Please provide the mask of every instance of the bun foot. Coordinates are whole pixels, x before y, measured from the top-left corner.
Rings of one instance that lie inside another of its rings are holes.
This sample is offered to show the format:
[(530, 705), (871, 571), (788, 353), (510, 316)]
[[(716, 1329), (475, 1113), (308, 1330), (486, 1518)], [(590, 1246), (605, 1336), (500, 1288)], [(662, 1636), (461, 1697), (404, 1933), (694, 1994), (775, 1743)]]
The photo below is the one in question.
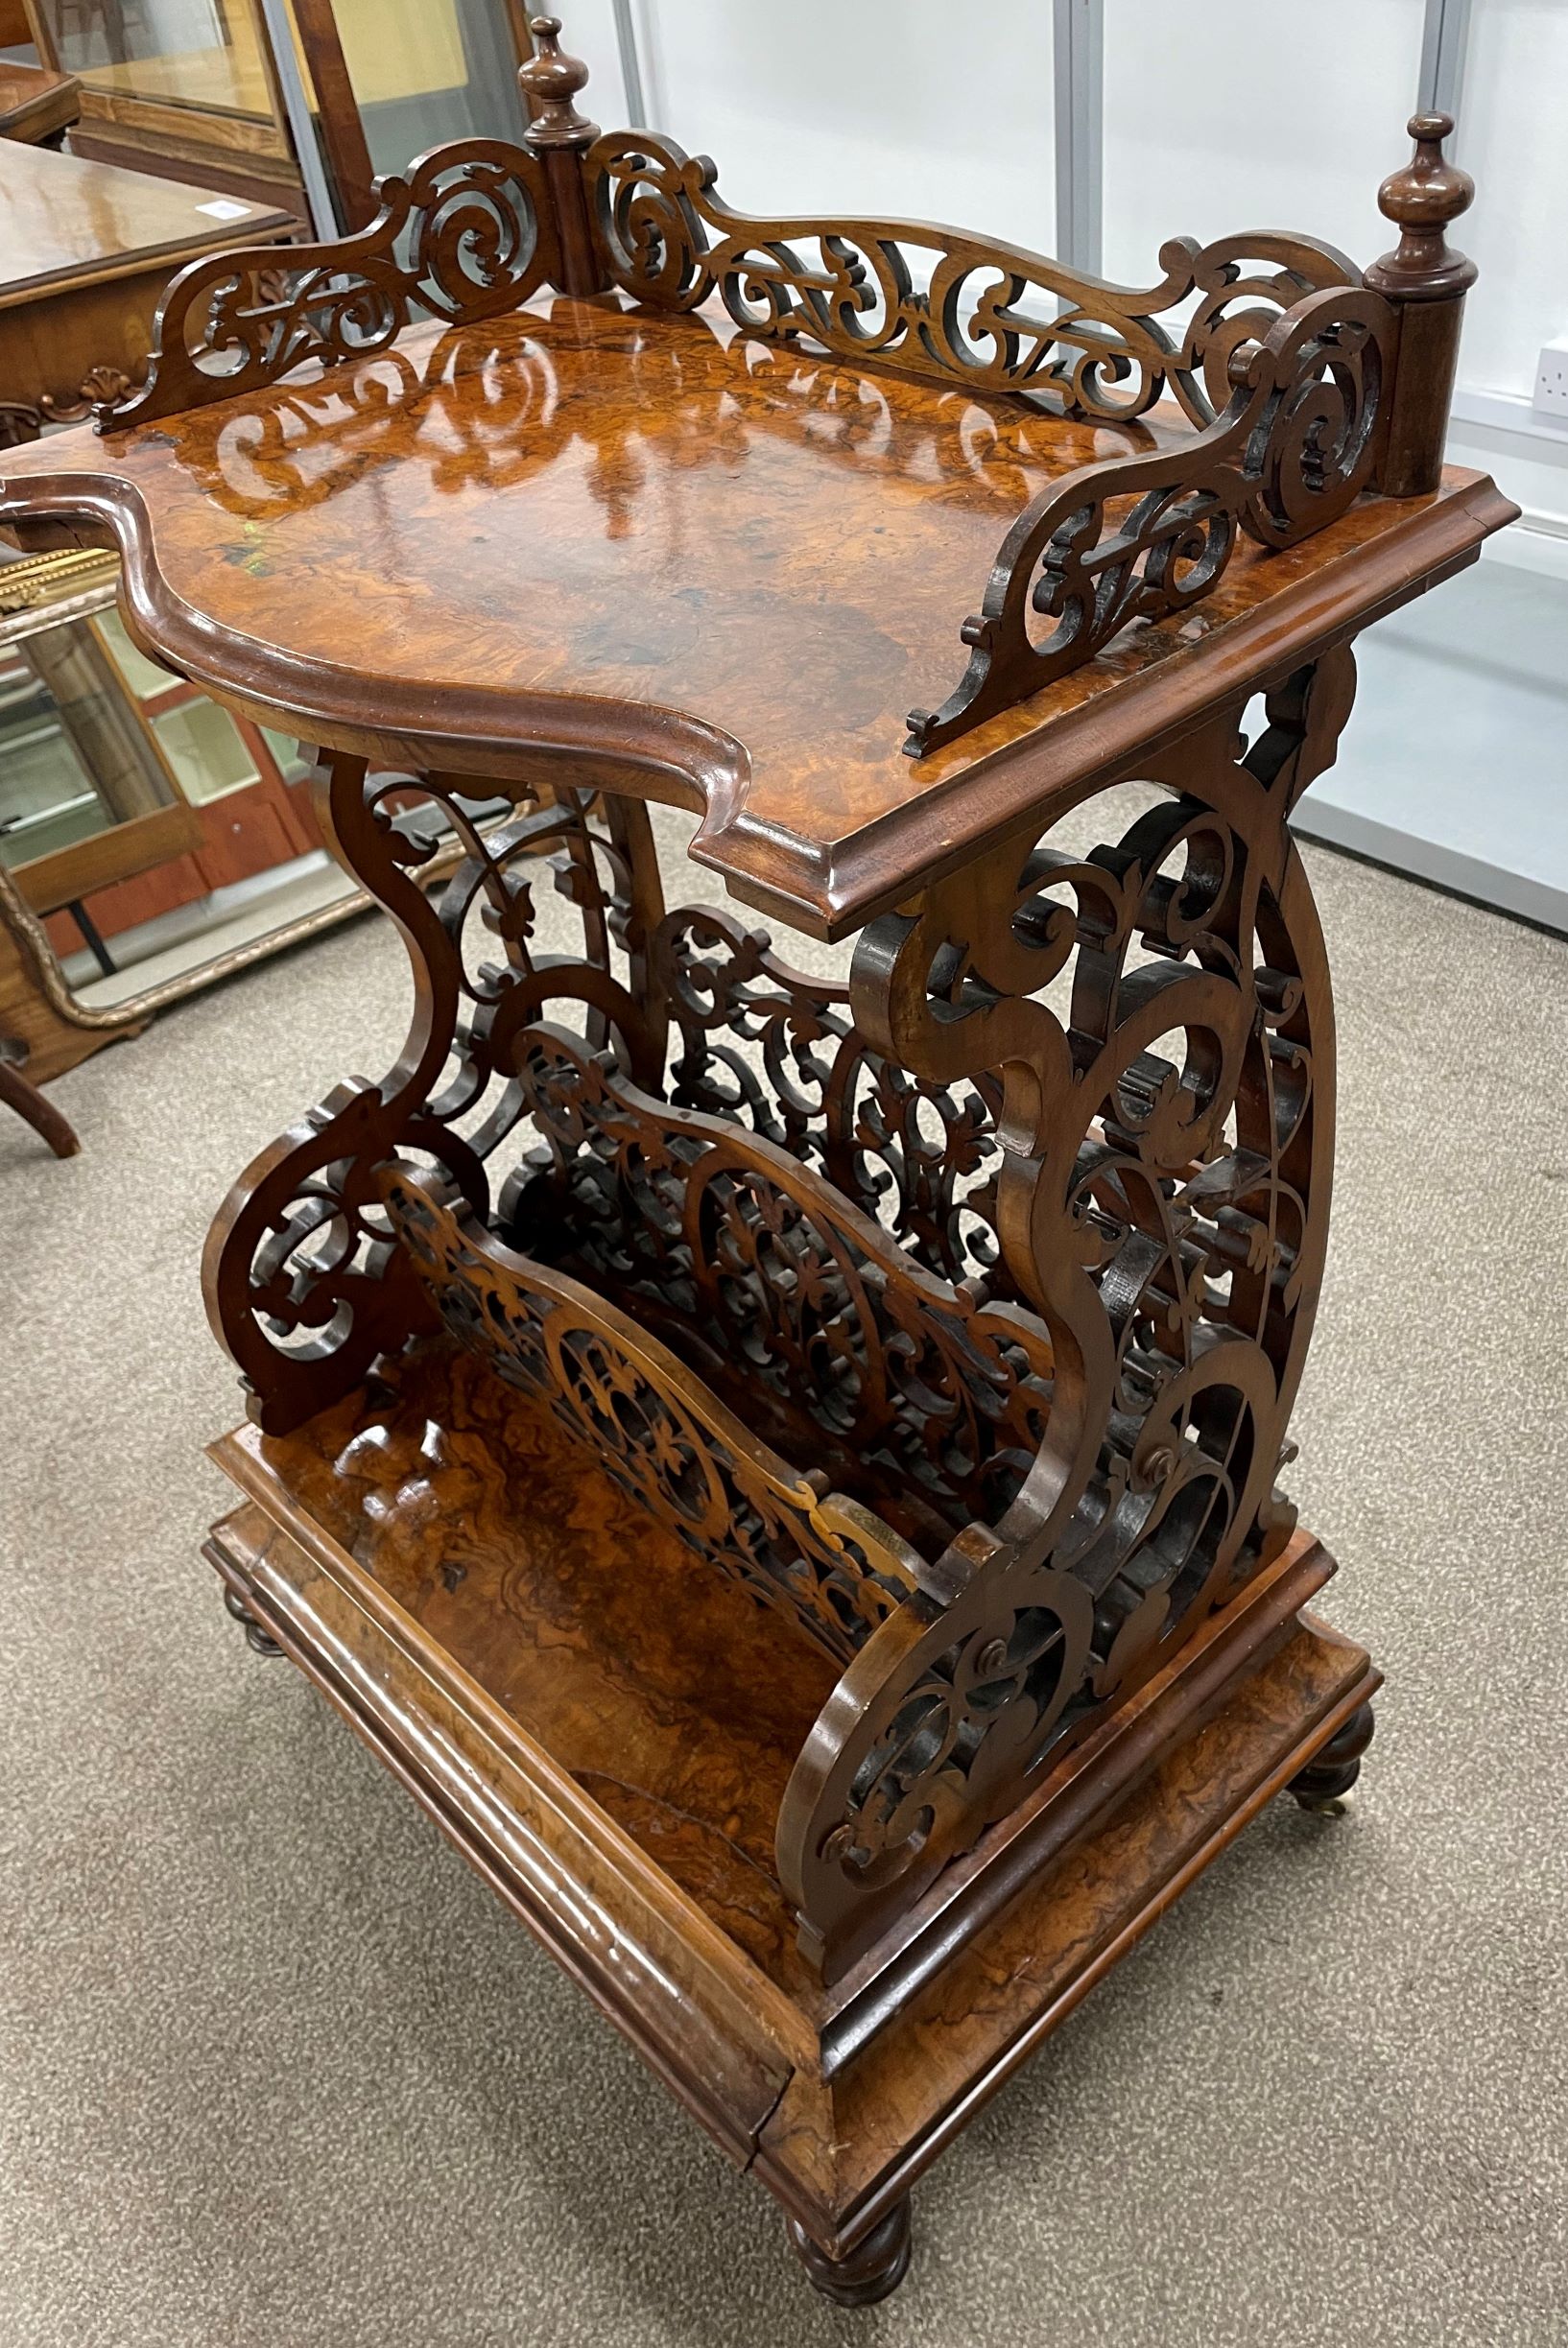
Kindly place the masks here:
[(1343, 1814), (1351, 1805), (1351, 1791), (1359, 1777), (1363, 1757), (1374, 1734), (1375, 1723), (1372, 1706), (1368, 1701), (1358, 1708), (1291, 1784), (1289, 1790), (1304, 1810), (1331, 1815)]
[(244, 1626), (248, 1645), (259, 1655), (269, 1658), (280, 1657), (284, 1651), (245, 1605), (237, 1591), (226, 1584), (223, 1595), (226, 1609), (233, 1619)]
[(814, 2288), (838, 2304), (848, 2307), (868, 2306), (888, 2297), (904, 2278), (911, 2257), (911, 2205), (907, 2195), (867, 2235), (840, 2259), (831, 2258), (793, 2218), (787, 2221), (788, 2236)]

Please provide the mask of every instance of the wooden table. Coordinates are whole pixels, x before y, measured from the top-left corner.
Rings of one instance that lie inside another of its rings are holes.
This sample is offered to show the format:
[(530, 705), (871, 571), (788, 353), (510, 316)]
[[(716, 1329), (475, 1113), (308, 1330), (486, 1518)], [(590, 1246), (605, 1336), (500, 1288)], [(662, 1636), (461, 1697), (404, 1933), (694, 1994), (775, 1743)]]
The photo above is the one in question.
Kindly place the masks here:
[[(260, 254), (202, 266), (172, 293), (153, 378), (102, 439), (64, 437), (7, 462), (0, 525), (118, 545), (134, 632), (218, 697), (327, 746), (340, 851), (404, 929), (419, 1008), (396, 1067), (340, 1086), (240, 1176), (208, 1244), (207, 1306), (250, 1389), (249, 1422), (214, 1448), (243, 1497), (208, 1550), (253, 1646), (291, 1656), (725, 2148), (777, 2195), (812, 2280), (847, 2304), (883, 2296), (908, 2264), (910, 2184), (1077, 2001), (1276, 1791), (1341, 1804), (1369, 1739), (1377, 1671), (1311, 1610), (1333, 1563), (1275, 1488), (1323, 1269), (1334, 1125), (1332, 990), (1290, 809), (1330, 761), (1352, 702), (1355, 631), (1469, 561), (1512, 510), (1485, 478), (1440, 467), (1465, 264), (1442, 236), (1470, 184), (1441, 161), (1439, 121), (1382, 192), (1401, 247), (1366, 273), (1296, 237), (1165, 248), (1166, 281), (1138, 295), (950, 231), (867, 221), (739, 221), (701, 165), (651, 132), (596, 134), (545, 19), (525, 147), (442, 150), (326, 275), (274, 287)], [(699, 816), (694, 851), (738, 899), (818, 939), (857, 938), (846, 984), (808, 978), (734, 914), (664, 903), (645, 801)], [(466, 861), (428, 902), (372, 759), (424, 772), (467, 841)], [(582, 926), (580, 951), (535, 954), (540, 851)], [(515, 821), (481, 840), (462, 813), (479, 781), (514, 800)]]
[(36, 65), (9, 62), (0, 58), (0, 138), (57, 148), (81, 112), (81, 84), (75, 76)]
[(140, 381), (152, 343), (154, 313), (171, 275), (187, 262), (231, 244), (238, 233), (265, 244), (293, 235), (299, 224), (290, 213), (218, 196), (212, 192), (10, 140), (0, 142), (0, 443), (35, 436), (49, 421), (85, 416), (95, 402), (119, 396)]

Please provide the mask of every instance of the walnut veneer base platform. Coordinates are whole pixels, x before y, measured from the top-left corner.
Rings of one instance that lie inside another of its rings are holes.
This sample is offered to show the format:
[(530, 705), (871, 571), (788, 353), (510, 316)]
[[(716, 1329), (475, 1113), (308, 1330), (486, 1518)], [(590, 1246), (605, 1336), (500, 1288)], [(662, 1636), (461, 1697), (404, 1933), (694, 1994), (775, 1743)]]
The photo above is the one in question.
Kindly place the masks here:
[(824, 1988), (799, 1958), (772, 1858), (772, 1820), (803, 1736), (832, 1684), (833, 1664), (649, 1519), (547, 1415), (441, 1340), (423, 1341), (363, 1390), (288, 1437), (240, 1428), (213, 1451), (246, 1496), (207, 1547), (254, 1644), (293, 1658), (725, 2148), (777, 2196), (813, 2281), (852, 2304), (892, 2289), (909, 2261), (908, 2189), (981, 2105), (1268, 1799), (1294, 1783), (1301, 1799), (1338, 1795), (1354, 1776), (1379, 1678), (1365, 1652), (1304, 1611), (1333, 1562), (1302, 1533), (1085, 1747), (1081, 1747), (840, 1981)]

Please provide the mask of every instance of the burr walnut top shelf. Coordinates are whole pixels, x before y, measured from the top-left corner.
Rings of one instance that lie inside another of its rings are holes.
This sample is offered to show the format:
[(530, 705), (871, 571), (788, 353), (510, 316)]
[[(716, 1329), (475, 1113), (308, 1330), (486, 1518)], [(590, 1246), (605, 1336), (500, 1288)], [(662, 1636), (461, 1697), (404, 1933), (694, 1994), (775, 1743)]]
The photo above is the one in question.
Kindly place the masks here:
[(430, 767), (526, 777), (547, 759), (703, 812), (695, 854), (725, 873), (736, 894), (819, 935), (840, 936), (1099, 771), (1187, 723), (1223, 687), (1243, 691), (1467, 560), (1512, 510), (1482, 477), (1451, 471), (1434, 497), (1361, 500), (1339, 521), (1285, 554), (1244, 548), (1211, 596), (1184, 618), (1128, 630), (1093, 663), (918, 762), (903, 754), (907, 711), (938, 702), (963, 664), (960, 630), (1024, 501), (1077, 466), (1172, 443), (1190, 430), (1177, 415), (1122, 427), (1061, 421), (1024, 403), (795, 354), (746, 338), (722, 315), (677, 316), (543, 296), (518, 313), (458, 329), (415, 328), (380, 356), (100, 439), (82, 429), (4, 457), (0, 517), (26, 544), (118, 543), (132, 626), (151, 648), (209, 690), (328, 744)]

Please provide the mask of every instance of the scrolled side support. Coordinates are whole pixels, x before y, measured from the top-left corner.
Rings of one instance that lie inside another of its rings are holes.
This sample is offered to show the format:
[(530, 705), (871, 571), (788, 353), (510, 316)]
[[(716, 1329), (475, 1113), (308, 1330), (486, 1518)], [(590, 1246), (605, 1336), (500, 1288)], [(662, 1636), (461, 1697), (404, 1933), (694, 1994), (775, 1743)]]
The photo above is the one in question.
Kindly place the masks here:
[[(876, 1048), (919, 1078), (950, 1082), (984, 1070), (1001, 1096), (994, 1219), (1005, 1278), (1044, 1325), (1051, 1352), (1050, 1396), (1035, 1459), (1005, 1512), (958, 1535), (923, 1591), (859, 1653), (821, 1715), (793, 1776), (779, 1824), (778, 1863), (800, 1913), (802, 1946), (831, 1979), (871, 1943), (942, 1868), (1022, 1799), (1075, 1738), (1103, 1721), (1282, 1551), (1295, 1518), (1273, 1485), (1308, 1346), (1324, 1261), (1333, 1150), (1333, 1015), (1326, 959), (1303, 866), (1286, 822), (1302, 791), (1330, 762), (1353, 695), (1354, 663), (1343, 647), (1274, 683), (1252, 724), (1239, 700), (1137, 771), (1167, 795), (1085, 857), (1021, 836), (931, 890), (919, 908), (872, 923), (858, 946), (851, 985), (856, 1023)], [(1114, 799), (1123, 777), (1087, 783), (1078, 800)], [(1059, 980), (1069, 992), (1065, 1010), (1041, 996)]]
[[(253, 1413), (269, 1432), (283, 1433), (338, 1400), (364, 1378), (377, 1355), (434, 1323), (434, 1309), (385, 1217), (378, 1172), (398, 1151), (434, 1166), (477, 1215), (491, 1207), (494, 1154), (525, 1115), (517, 1064), (539, 1009), (554, 1000), (578, 1004), (591, 1037), (611, 1042), (630, 1072), (656, 1084), (664, 1049), (664, 1006), (646, 976), (645, 937), (662, 911), (645, 808), (612, 799), (599, 829), (572, 793), (541, 804), (522, 794), (514, 814), (481, 833), (457, 777), (429, 777), (421, 787), (454, 832), (461, 859), (429, 892), (419, 878), (438, 853), (437, 833), (406, 807), (407, 777), (369, 775), (363, 758), (336, 757), (328, 785), (327, 824), (342, 861), (398, 925), (410, 958), (416, 1000), (407, 1043), (380, 1082), (351, 1078), (260, 1154), (236, 1182), (208, 1235), (202, 1284), (213, 1330), (242, 1370)], [(582, 918), (583, 951), (579, 957), (537, 954), (531, 943), (541, 862)]]

